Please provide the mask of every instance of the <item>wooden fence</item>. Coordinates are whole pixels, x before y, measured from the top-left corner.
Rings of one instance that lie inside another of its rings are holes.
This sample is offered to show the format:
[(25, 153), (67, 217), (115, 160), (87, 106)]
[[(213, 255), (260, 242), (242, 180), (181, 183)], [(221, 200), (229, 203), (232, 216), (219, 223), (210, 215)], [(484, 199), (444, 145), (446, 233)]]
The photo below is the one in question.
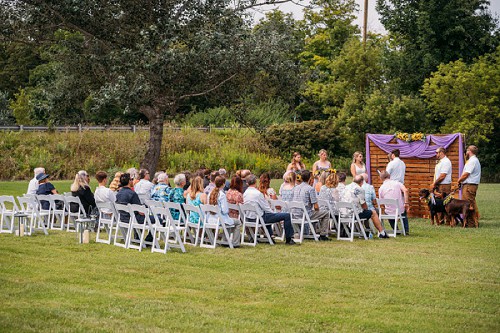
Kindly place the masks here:
[[(16, 125), (14, 126), (0, 126), (0, 131), (19, 131), (42, 132), (46, 131), (67, 132), (97, 131), (120, 131), (124, 132), (129, 131), (135, 132), (140, 131), (149, 131), (149, 126), (138, 126), (134, 125), (124, 126), (86, 126), (82, 125), (68, 126), (32, 126)], [(202, 131), (206, 132), (210, 132), (213, 130), (229, 130), (242, 129), (238, 127), (176, 127), (166, 126), (163, 130), (178, 131), (185, 129), (189, 129)]]

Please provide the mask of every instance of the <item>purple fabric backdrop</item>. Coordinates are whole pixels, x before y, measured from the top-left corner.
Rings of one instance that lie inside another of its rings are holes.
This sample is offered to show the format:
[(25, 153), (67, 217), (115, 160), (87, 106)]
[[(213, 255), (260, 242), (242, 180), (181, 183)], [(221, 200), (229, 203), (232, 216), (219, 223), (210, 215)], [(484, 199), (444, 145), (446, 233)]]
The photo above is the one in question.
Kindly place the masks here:
[(397, 143), (389, 143), (394, 137), (394, 135), (386, 134), (366, 134), (366, 165), (369, 177), (369, 181), (371, 184), (371, 168), (369, 143), (370, 139), (377, 147), (388, 153), (394, 149), (399, 149), (401, 158), (415, 158), (427, 159), (435, 157), (435, 150), (439, 147), (448, 148), (458, 137), (459, 141), (459, 171), (458, 175), (461, 175), (464, 166), (463, 147), (462, 135), (459, 133), (439, 136), (430, 134), (426, 136), (425, 142), (421, 141), (408, 142), (397, 139)]

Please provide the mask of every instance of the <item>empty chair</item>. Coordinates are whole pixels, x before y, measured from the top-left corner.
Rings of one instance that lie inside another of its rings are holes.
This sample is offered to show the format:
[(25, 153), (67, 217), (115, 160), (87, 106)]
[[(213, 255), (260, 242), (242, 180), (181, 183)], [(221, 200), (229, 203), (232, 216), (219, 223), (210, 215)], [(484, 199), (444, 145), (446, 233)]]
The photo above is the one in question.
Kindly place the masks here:
[(13, 196), (0, 196), (0, 233), (12, 233), (14, 230), (14, 217), (15, 213), (19, 212), (19, 208), (17, 205)]
[[(296, 243), (297, 242), (303, 243), (304, 238), (312, 238), (317, 242), (319, 238), (314, 228), (314, 223), (319, 223), (319, 220), (311, 220), (303, 202), (289, 201), (291, 202), (287, 202), (288, 208), (292, 214), (292, 225), (294, 228), (295, 232), (299, 234), (299, 239), (295, 239)], [(306, 228), (306, 224), (311, 234), (305, 234)]]
[[(110, 202), (96, 202), (96, 205), (99, 212), (98, 219), (98, 223), (96, 235), (96, 242), (100, 243), (111, 244), (114, 229), (117, 223), (118, 218), (118, 214), (115, 209), (114, 204)], [(102, 239), (101, 235), (104, 230), (106, 237)]]
[(128, 248), (129, 239), (130, 235), (131, 217), (129, 210), (128, 205), (118, 204), (119, 203), (114, 203), (115, 212), (117, 213), (116, 226), (114, 237), (114, 245), (121, 247)]
[[(260, 236), (264, 236), (265, 240), (272, 245), (275, 245), (269, 233), (267, 226), (262, 218), (262, 214), (258, 208), (251, 204), (240, 204), (240, 210), (243, 216), (243, 232), (241, 238), (241, 244), (247, 245), (256, 246), (257, 243)], [(249, 242), (245, 241), (245, 236), (248, 233)]]
[[(386, 230), (388, 236), (394, 237), (398, 234), (406, 235), (406, 231), (404, 225), (402, 213), (399, 209), (400, 204), (398, 199), (377, 199), (377, 203), (379, 208), (379, 217), (383, 228), (385, 229), (384, 220), (389, 220), (391, 226), (393, 230), (390, 232)], [(394, 212), (392, 214), (388, 214), (385, 210), (382, 210), (382, 206), (386, 207), (390, 206)], [(398, 229), (398, 224), (400, 224), (400, 229)]]
[[(362, 237), (366, 240), (368, 238), (366, 234), (364, 223), (363, 222), (367, 219), (360, 219), (358, 214), (355, 212), (355, 208), (352, 202), (337, 202), (338, 215), (337, 238), (339, 240), (348, 240), (352, 242), (355, 235)], [(341, 235), (345, 234), (346, 236)]]
[(183, 208), (185, 212), (186, 216), (186, 226), (184, 234), (184, 243), (196, 246), (199, 244), (200, 235), (200, 231), (203, 225), (202, 218), (203, 214), (199, 206), (196, 206), (187, 204), (183, 204)]
[[(233, 243), (231, 239), (225, 223), (224, 223), (220, 213), (220, 207), (213, 205), (200, 205), (203, 215), (203, 226), (201, 239), (200, 243), (200, 247), (211, 248), (215, 248), (218, 242), (222, 244), (227, 244), (231, 248), (233, 248)], [(219, 240), (219, 236), (223, 237)], [(222, 229), (222, 234), (219, 233)]]
[[(162, 207), (151, 206), (150, 209), (154, 218), (155, 223), (150, 226), (153, 234), (153, 242), (151, 250), (153, 252), (165, 253), (172, 248), (179, 248), (182, 252), (186, 252), (180, 232), (184, 227), (180, 227), (174, 223), (172, 223), (170, 218), (171, 214), (169, 209)], [(163, 242), (163, 247), (161, 246), (161, 242)]]
[(130, 224), (128, 242), (128, 248), (135, 249), (142, 251), (142, 248), (146, 245), (153, 245), (153, 241), (147, 241), (146, 237), (151, 231), (151, 222), (149, 214), (149, 209), (142, 205), (133, 204), (129, 204), (128, 206), (130, 217)]
[(68, 215), (66, 207), (66, 203), (63, 195), (55, 194), (47, 196), (52, 208), (52, 214), (50, 224), (50, 229), (64, 230), (66, 217)]
[(44, 221), (39, 212), (38, 203), (36, 200), (35, 196), (25, 196), (21, 197), (17, 197), (19, 205), (20, 212), (24, 213), (28, 215), (26, 227), (25, 234), (31, 235), (38, 230), (43, 231), (45, 235), (48, 235), (47, 229), (45, 225)]

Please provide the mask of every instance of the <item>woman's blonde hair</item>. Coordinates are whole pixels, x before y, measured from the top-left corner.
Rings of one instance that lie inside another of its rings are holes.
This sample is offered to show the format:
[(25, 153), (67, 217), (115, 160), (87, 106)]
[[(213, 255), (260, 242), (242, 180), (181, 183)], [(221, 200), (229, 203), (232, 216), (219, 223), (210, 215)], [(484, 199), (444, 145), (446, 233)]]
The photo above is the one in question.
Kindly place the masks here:
[(70, 188), (71, 191), (74, 192), (79, 191), (77, 190), (81, 187), (82, 188), (88, 187), (89, 185), (86, 178), (88, 177), (88, 175), (86, 171), (82, 170), (75, 175), (75, 179)]
[(112, 181), (109, 186), (109, 189), (113, 191), (117, 191), (119, 187), (120, 182), (120, 178), (123, 173), (124, 172), (119, 171), (117, 172), (116, 172), (114, 177)]
[(326, 178), (324, 183), (327, 187), (332, 188), (337, 187), (338, 183), (338, 178), (336, 173), (330, 173)]
[(296, 175), (295, 172), (291, 171), (288, 171), (284, 174), (283, 179), (286, 183), (289, 183), (294, 184), (296, 179)]
[(326, 153), (324, 154), (328, 155), (327, 151), (325, 149), (321, 149), (318, 154), (319, 157), (322, 153)]
[[(356, 162), (356, 158), (361, 155), (363, 154), (363, 153), (359, 151), (355, 151), (353, 155), (353, 159), (352, 163), (355, 163)], [(361, 163), (363, 165), (365, 164), (362, 160)]]
[(190, 188), (190, 192), (189, 194), (191, 199), (193, 200), (196, 198), (196, 194), (200, 192), (203, 192), (204, 188), (203, 187), (203, 180), (200, 176), (196, 176), (191, 183)]

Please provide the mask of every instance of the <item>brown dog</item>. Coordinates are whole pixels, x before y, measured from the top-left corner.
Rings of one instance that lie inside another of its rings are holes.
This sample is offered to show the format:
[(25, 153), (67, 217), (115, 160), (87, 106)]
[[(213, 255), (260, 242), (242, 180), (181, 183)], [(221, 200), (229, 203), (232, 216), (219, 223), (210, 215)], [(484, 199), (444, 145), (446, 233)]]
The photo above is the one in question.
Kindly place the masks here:
[[(453, 227), (456, 225), (456, 222), (461, 222), (464, 229), (466, 225), (465, 220), (466, 222), (468, 214), (470, 214), (470, 203), (468, 200), (464, 200), (456, 199), (452, 197), (448, 197), (444, 199), (444, 204), (446, 212), (449, 217), (450, 221), (450, 226)], [(464, 219), (459, 215), (462, 214), (463, 218)], [(455, 192), (453, 191), (450, 196)]]

